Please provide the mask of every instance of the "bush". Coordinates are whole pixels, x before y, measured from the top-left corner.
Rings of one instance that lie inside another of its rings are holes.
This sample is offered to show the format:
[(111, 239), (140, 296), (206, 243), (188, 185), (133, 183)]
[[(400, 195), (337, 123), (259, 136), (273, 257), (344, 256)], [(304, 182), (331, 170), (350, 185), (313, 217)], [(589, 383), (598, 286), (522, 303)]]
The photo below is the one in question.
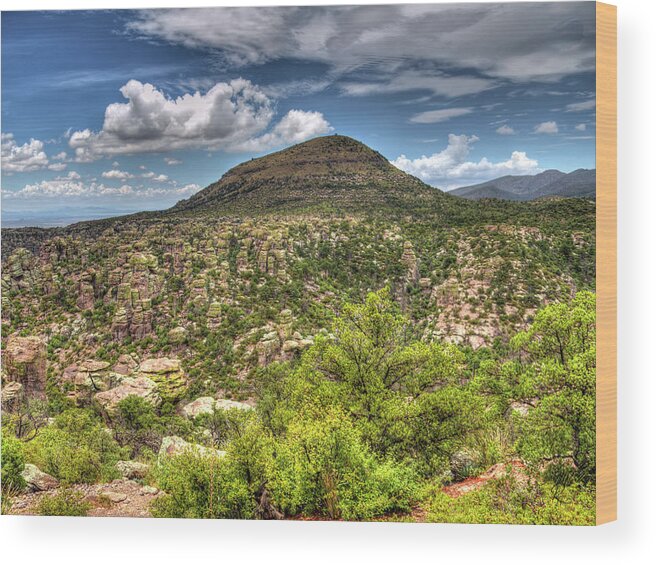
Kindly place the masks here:
[(109, 432), (88, 411), (73, 409), (63, 413), (56, 418), (54, 424), (40, 431), (37, 437), (26, 446), (26, 458), (44, 471), (69, 484), (78, 483), (92, 483), (111, 480), (120, 477), (115, 466), (116, 462), (126, 456), (125, 450), (121, 449)]
[(595, 521), (595, 494), (593, 489), (575, 485), (564, 488), (556, 488), (553, 484), (534, 481), (520, 482), (511, 478), (504, 478), (489, 483), (479, 490), (467, 493), (457, 498), (453, 498), (442, 492), (437, 492), (432, 501), (428, 516), (428, 521), (444, 523), (476, 523), (566, 525), (593, 525)]
[(70, 489), (64, 489), (53, 495), (46, 495), (40, 501), (37, 507), (37, 514), (44, 516), (87, 516), (91, 507), (90, 503), (84, 501), (84, 495), (77, 491)]
[(414, 474), (409, 468), (389, 461), (379, 461), (361, 440), (356, 430), (346, 417), (338, 413), (333, 413), (320, 420), (312, 421), (300, 420), (290, 426), (287, 436), (278, 446), (274, 472), (270, 484), (274, 501), (282, 511), (289, 515), (302, 514), (308, 515), (319, 514), (335, 519), (369, 519), (387, 512), (409, 511), (417, 493), (417, 485)]
[(2, 432), (1, 457), (1, 473), (2, 489), (3, 493), (13, 492), (21, 490), (25, 487), (25, 482), (21, 474), (24, 469), (25, 461), (22, 442), (11, 434), (3, 429)]
[(226, 466), (224, 461), (213, 455), (205, 455), (190, 449), (185, 453), (165, 459), (155, 473), (160, 488), (165, 491), (166, 495), (155, 500), (151, 509), (153, 516), (175, 518), (251, 518), (253, 513), (248, 511), (249, 503), (249, 495), (246, 484), (227, 480), (228, 473), (223, 472)]
[(191, 448), (181, 455), (164, 459), (155, 472), (159, 487), (168, 494), (155, 501), (152, 514), (159, 517), (192, 518), (252, 518), (259, 517), (257, 509), (267, 483), (268, 466), (273, 458), (271, 438), (255, 421), (241, 430), (229, 445), (227, 455), (221, 458)]

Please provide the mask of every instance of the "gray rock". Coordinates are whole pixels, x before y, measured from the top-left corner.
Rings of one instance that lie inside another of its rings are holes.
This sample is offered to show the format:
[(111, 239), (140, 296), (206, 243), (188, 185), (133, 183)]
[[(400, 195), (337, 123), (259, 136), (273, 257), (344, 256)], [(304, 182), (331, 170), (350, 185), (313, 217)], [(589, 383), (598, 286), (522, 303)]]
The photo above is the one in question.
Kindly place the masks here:
[(122, 475), (124, 477), (128, 479), (139, 479), (144, 478), (147, 474), (149, 470), (149, 466), (143, 463), (135, 461), (118, 461), (116, 465), (117, 468)]
[(99, 495), (109, 500), (113, 503), (119, 503), (124, 501), (127, 499), (127, 495), (123, 493), (112, 491), (100, 491)]
[(225, 456), (226, 452), (196, 444), (192, 444), (177, 436), (168, 436), (163, 438), (158, 455), (158, 461), (161, 461), (163, 458), (177, 456), (190, 451), (199, 453), (200, 455), (221, 457)]
[(245, 403), (224, 399), (215, 399), (211, 397), (199, 397), (183, 407), (182, 412), (186, 417), (192, 419), (204, 414), (212, 413), (214, 409), (218, 409), (227, 410), (231, 409), (248, 410), (252, 410), (251, 406)]
[(39, 468), (32, 464), (27, 463), (21, 475), (26, 482), (28, 490), (35, 492), (46, 491), (54, 489), (59, 486), (59, 481), (55, 478), (39, 469)]

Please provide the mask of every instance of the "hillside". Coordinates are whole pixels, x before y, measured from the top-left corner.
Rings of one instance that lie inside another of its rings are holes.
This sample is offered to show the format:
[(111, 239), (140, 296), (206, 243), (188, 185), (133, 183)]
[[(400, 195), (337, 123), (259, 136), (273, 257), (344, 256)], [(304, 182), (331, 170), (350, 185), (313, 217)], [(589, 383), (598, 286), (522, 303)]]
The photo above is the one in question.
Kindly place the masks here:
[[(493, 443), (515, 430), (512, 405), (524, 392), (502, 361), (511, 360), (510, 338), (532, 327), (542, 309), (563, 305), (581, 293), (587, 309), (595, 286), (595, 202), (581, 199), (538, 200), (534, 202), (470, 201), (441, 192), (391, 166), (381, 155), (352, 139), (330, 135), (237, 166), (212, 185), (169, 210), (77, 224), (64, 228), (3, 230), (2, 287), (3, 407), (23, 440), (27, 462), (52, 475), (49, 485), (70, 482), (93, 504), (93, 515), (108, 515), (107, 504), (120, 505), (120, 515), (156, 515), (174, 517), (334, 517), (368, 519), (397, 512), (412, 518), (415, 487), (393, 495), (377, 492), (360, 505), (326, 508), (326, 496), (313, 504), (280, 493), (306, 479), (280, 478), (305, 466), (297, 439), (337, 431), (359, 464), (347, 477), (381, 477), (356, 488), (396, 488), (402, 484), (456, 482), (517, 455), (511, 442)], [(190, 446), (233, 463), (236, 506), (195, 510), (177, 507), (170, 496), (182, 483), (173, 477), (207, 463), (193, 459), (167, 477), (169, 457)], [(256, 449), (254, 457), (281, 465), (277, 476), (243, 485), (240, 449)], [(49, 497), (40, 492), (17, 496), (15, 512), (30, 513)], [(71, 458), (57, 467), (46, 439)], [(318, 408), (331, 421), (315, 425), (305, 419)], [(81, 441), (94, 464), (75, 456)], [(372, 381), (365, 394), (356, 385), (363, 376)], [(419, 453), (423, 455), (412, 468), (402, 467)], [(315, 389), (320, 375), (327, 375), (326, 387)], [(296, 405), (317, 398), (317, 407)], [(487, 474), (499, 478), (503, 464)], [(47, 487), (65, 496), (64, 487)], [(383, 413), (366, 415), (376, 405)], [(334, 478), (322, 478), (320, 490)]]
[(208, 210), (230, 210), (256, 212), (305, 207), (324, 203), (336, 207), (345, 206), (349, 208), (376, 205), (393, 205), (400, 201), (410, 203), (426, 197), (434, 198), (440, 191), (401, 171), (389, 163), (383, 156), (357, 141), (345, 136), (333, 135), (317, 138), (291, 147), (282, 151), (243, 163), (226, 172), (221, 179), (188, 199), (178, 203), (170, 212)]
[(473, 200), (495, 198), (506, 200), (522, 201), (533, 200), (546, 197), (565, 197), (594, 198), (596, 190), (596, 177), (595, 170), (579, 169), (568, 174), (557, 170), (548, 170), (535, 175), (509, 175), (479, 184), (459, 188), (449, 192), (449, 194)]

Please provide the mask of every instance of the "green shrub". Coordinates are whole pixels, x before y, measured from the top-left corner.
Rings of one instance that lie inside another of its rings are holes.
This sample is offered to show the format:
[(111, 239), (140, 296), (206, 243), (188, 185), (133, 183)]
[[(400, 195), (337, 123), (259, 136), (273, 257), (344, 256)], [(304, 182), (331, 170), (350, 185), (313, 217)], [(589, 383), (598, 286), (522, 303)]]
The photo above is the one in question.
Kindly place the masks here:
[(198, 451), (190, 450), (182, 454), (165, 459), (156, 471), (156, 478), (160, 488), (165, 491), (166, 495), (155, 500), (152, 507), (152, 514), (156, 517), (185, 518), (252, 517), (247, 515), (231, 516), (228, 509), (235, 506), (240, 507), (248, 496), (245, 485), (235, 485), (228, 491), (222, 492), (221, 470), (224, 463), (220, 458), (212, 455), (203, 455)]
[(508, 478), (490, 482), (478, 491), (469, 492), (455, 499), (442, 492), (436, 493), (432, 500), (427, 519), (432, 522), (451, 523), (535, 524), (570, 525), (593, 525), (595, 521), (595, 496), (594, 489), (580, 485), (558, 488), (550, 483), (540, 483), (532, 480), (524, 483)]
[(348, 520), (367, 519), (389, 512), (409, 510), (417, 494), (417, 483), (413, 472), (407, 467), (388, 461), (380, 462), (361, 440), (355, 428), (345, 416), (336, 412), (316, 421), (300, 420), (290, 425), (287, 436), (276, 448), (275, 471), (271, 479), (270, 486), (276, 504), (285, 514), (326, 515), (333, 519), (343, 518)]
[(90, 412), (78, 409), (71, 409), (56, 417), (54, 424), (40, 431), (36, 438), (26, 445), (26, 458), (41, 469), (68, 484), (79, 483), (95, 483), (101, 481), (109, 481), (120, 476), (115, 466), (116, 462), (127, 455), (98, 420), (94, 419)]
[(89, 502), (84, 501), (84, 495), (81, 493), (72, 489), (63, 489), (55, 494), (44, 496), (39, 502), (37, 508), (37, 514), (44, 516), (87, 516), (91, 506)]
[(2, 432), (1, 457), (1, 473), (2, 489), (3, 493), (13, 492), (21, 490), (25, 487), (25, 482), (21, 474), (24, 469), (25, 461), (22, 442), (8, 432), (3, 429)]

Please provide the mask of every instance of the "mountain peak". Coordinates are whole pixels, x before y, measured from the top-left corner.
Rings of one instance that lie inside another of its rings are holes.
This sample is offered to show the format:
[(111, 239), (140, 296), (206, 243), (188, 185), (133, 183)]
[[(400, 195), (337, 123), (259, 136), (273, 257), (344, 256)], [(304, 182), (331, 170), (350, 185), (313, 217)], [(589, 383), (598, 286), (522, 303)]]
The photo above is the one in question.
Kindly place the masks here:
[(241, 163), (228, 171), (217, 181), (186, 200), (180, 202), (170, 211), (181, 211), (215, 209), (267, 210), (289, 206), (302, 207), (323, 203), (352, 207), (393, 201), (399, 198), (417, 197), (423, 190), (436, 194), (440, 192), (395, 167), (381, 154), (355, 139), (341, 135), (331, 135), (318, 137), (273, 153)]

